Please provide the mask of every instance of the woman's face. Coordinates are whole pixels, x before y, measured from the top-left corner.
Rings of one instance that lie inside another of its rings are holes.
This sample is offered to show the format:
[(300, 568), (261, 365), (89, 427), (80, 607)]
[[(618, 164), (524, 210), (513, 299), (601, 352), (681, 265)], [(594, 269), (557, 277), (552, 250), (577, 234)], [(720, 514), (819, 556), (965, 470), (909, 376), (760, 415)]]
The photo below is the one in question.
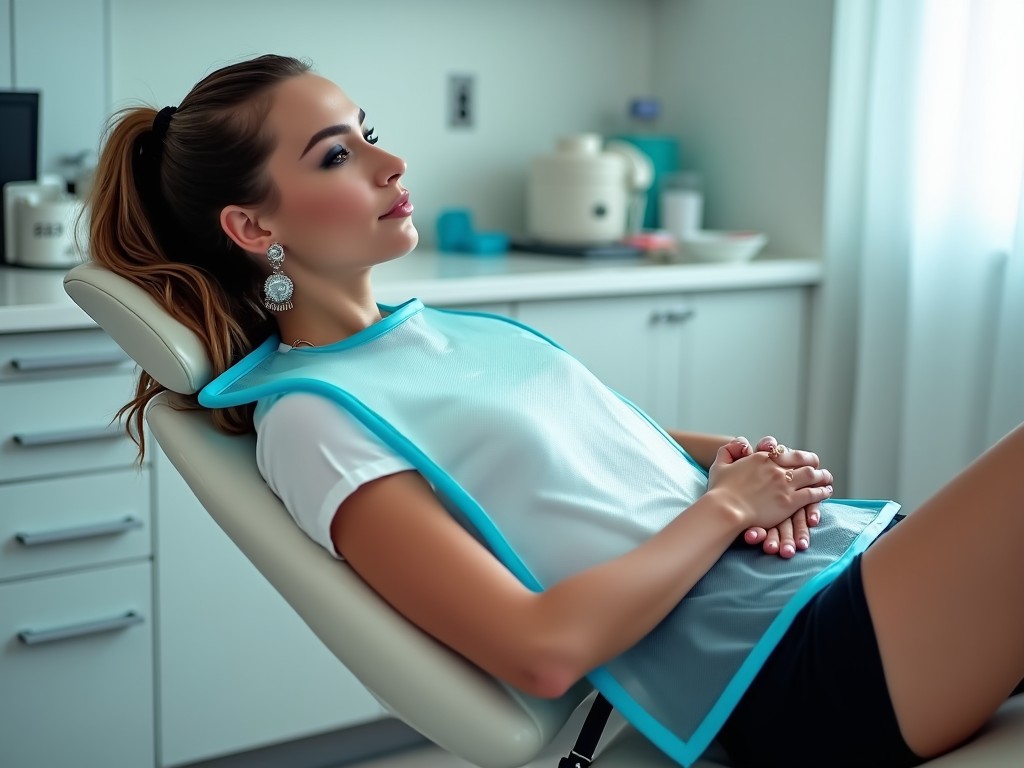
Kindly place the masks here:
[(412, 207), (399, 180), (406, 169), (406, 162), (378, 147), (371, 128), (364, 124), (364, 114), (334, 83), (311, 73), (288, 79), (274, 90), (274, 101), (266, 121), (278, 142), (268, 161), (268, 169), (277, 191), (277, 206), (267, 215), (259, 217), (262, 228), (269, 230), (286, 251), (285, 272), (300, 280), (305, 272), (318, 278), (367, 267), (402, 256), (414, 248), (419, 238), (411, 218)]

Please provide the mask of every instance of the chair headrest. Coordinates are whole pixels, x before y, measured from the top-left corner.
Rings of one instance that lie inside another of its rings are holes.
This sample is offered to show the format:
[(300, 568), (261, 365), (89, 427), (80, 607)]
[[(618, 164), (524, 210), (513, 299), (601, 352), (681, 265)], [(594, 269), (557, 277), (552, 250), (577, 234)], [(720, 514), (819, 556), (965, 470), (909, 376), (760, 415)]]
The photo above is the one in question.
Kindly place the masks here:
[(87, 262), (70, 269), (64, 279), (64, 287), (69, 296), (143, 369), (165, 387), (181, 394), (194, 394), (212, 379), (212, 370), (204, 345), (197, 335), (172, 317), (143, 289), (109, 270), (94, 263)]

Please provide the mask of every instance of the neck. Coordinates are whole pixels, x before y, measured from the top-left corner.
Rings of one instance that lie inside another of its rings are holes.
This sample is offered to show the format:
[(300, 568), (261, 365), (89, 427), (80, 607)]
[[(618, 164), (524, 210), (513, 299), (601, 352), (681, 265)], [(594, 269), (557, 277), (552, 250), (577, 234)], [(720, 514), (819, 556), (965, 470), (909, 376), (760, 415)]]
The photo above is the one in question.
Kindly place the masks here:
[(374, 294), (368, 280), (354, 290), (348, 285), (344, 291), (326, 281), (309, 283), (301, 287), (297, 284), (293, 309), (276, 314), (281, 339), (286, 343), (293, 344), (300, 340), (311, 346), (322, 346), (340, 341), (361, 331), (380, 320), (381, 316)]

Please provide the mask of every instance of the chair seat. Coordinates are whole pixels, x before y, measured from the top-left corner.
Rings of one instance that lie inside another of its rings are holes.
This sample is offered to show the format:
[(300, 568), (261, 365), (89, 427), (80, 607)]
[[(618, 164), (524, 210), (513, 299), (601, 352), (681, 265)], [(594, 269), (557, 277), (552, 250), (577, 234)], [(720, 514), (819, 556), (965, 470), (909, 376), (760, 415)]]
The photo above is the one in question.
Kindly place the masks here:
[[(1024, 765), (1024, 695), (1019, 695), (1007, 701), (976, 737), (958, 749), (926, 763), (929, 768), (1007, 768)], [(645, 738), (628, 726), (621, 729), (599, 752), (593, 764), (593, 768), (671, 768), (676, 765)], [(697, 762), (692, 768), (729, 768), (729, 763), (722, 753), (713, 748), (706, 757)], [(785, 768), (784, 756), (776, 760), (767, 760), (765, 766)], [(876, 763), (863, 768), (880, 768)]]

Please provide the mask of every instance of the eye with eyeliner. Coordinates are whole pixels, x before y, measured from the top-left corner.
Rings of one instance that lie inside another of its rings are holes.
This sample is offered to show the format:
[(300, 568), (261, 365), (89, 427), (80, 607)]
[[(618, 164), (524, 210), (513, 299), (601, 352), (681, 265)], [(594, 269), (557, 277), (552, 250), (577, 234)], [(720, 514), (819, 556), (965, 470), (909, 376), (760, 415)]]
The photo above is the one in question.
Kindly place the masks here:
[(347, 159), (350, 153), (347, 149), (339, 144), (335, 144), (328, 150), (321, 163), (321, 168), (328, 168), (334, 166), (342, 165)]
[[(334, 144), (327, 152), (321, 163), (321, 168), (329, 168), (335, 166), (339, 166), (345, 163), (351, 153), (348, 149), (339, 144)], [(373, 145), (379, 141), (379, 137), (375, 133), (374, 127), (363, 128), (362, 134), (363, 140), (367, 143)]]

